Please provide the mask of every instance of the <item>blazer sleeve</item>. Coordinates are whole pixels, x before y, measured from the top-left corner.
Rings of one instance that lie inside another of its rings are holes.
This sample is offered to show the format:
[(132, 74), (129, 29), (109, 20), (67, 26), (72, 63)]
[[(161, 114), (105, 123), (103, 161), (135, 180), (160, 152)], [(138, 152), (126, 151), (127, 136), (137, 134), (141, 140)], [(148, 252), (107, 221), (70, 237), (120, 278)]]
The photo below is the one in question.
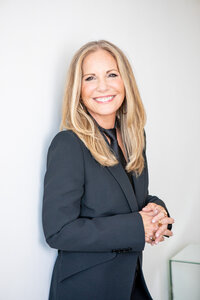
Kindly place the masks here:
[[(145, 202), (145, 206), (146, 205), (149, 203), (154, 203), (161, 206), (166, 210), (168, 217), (170, 217), (170, 215), (166, 206), (163, 200), (159, 199), (157, 196), (149, 195), (149, 190), (147, 190), (147, 194)], [(145, 142), (144, 155), (147, 171), (147, 175), (148, 173), (148, 167), (146, 155), (146, 134), (144, 130)], [(172, 224), (168, 224), (168, 229), (171, 230), (172, 228)], [(166, 237), (168, 237), (167, 235)]]
[(67, 251), (104, 252), (109, 252), (118, 249), (125, 249), (129, 251), (143, 251), (145, 244), (145, 236), (143, 223), (141, 215), (137, 212), (99, 217), (92, 218), (80, 216), (81, 206), (81, 201), (84, 194), (85, 185), (84, 170), (84, 157), (81, 142), (77, 136), (71, 131), (66, 130), (60, 132), (55, 136), (50, 145), (47, 156), (47, 167), (44, 179), (44, 187), (42, 217), (43, 227), (46, 240), (50, 247)]

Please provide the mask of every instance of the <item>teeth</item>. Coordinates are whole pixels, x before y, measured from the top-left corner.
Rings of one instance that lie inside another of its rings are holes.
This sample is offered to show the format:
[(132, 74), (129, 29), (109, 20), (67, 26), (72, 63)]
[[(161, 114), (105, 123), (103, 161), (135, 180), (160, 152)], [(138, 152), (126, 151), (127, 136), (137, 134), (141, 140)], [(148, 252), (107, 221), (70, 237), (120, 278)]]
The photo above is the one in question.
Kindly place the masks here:
[(110, 100), (115, 96), (111, 96), (109, 97), (99, 98), (95, 98), (95, 100), (101, 102), (105, 102)]

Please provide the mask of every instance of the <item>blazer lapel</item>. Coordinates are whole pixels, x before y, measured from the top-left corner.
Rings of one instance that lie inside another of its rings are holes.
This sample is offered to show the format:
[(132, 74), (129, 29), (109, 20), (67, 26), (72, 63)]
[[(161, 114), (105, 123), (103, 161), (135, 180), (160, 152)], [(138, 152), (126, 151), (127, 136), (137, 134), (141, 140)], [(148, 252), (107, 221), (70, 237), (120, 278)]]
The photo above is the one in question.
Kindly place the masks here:
[(132, 212), (137, 211), (138, 211), (138, 206), (135, 194), (131, 184), (127, 175), (121, 164), (120, 163), (116, 165), (111, 167), (107, 167), (107, 168), (109, 171), (115, 178), (121, 187), (124, 193), (128, 203)]

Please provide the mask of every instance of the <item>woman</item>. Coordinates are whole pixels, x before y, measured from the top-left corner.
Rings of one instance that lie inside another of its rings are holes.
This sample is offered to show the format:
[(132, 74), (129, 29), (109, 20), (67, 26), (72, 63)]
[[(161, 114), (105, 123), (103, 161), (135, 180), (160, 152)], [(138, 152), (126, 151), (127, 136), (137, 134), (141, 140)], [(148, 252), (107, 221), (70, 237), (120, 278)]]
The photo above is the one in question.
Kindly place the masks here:
[(58, 249), (58, 253), (53, 272), (49, 300), (109, 300), (152, 299), (146, 286), (142, 271), (142, 253), (145, 243), (156, 244), (164, 240), (164, 236), (172, 236), (171, 225), (174, 221), (170, 216), (162, 200), (148, 194), (148, 173), (145, 152), (145, 136), (144, 132), (145, 114), (131, 67), (127, 59), (120, 49), (108, 41), (101, 40), (87, 43), (73, 57), (68, 74), (62, 114), (61, 131), (54, 137), (48, 151), (46, 172), (44, 182), (43, 213), (43, 226), (46, 239), (50, 247)]

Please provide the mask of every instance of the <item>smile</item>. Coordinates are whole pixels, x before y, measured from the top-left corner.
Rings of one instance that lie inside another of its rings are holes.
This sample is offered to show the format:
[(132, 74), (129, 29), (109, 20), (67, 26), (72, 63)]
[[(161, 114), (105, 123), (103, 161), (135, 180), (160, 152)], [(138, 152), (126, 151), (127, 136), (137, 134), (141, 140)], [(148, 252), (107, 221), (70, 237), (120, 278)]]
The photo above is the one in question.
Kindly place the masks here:
[(112, 99), (116, 96), (107, 96), (109, 97), (104, 97), (94, 98), (95, 101), (99, 102), (103, 102), (103, 103), (112, 101)]

